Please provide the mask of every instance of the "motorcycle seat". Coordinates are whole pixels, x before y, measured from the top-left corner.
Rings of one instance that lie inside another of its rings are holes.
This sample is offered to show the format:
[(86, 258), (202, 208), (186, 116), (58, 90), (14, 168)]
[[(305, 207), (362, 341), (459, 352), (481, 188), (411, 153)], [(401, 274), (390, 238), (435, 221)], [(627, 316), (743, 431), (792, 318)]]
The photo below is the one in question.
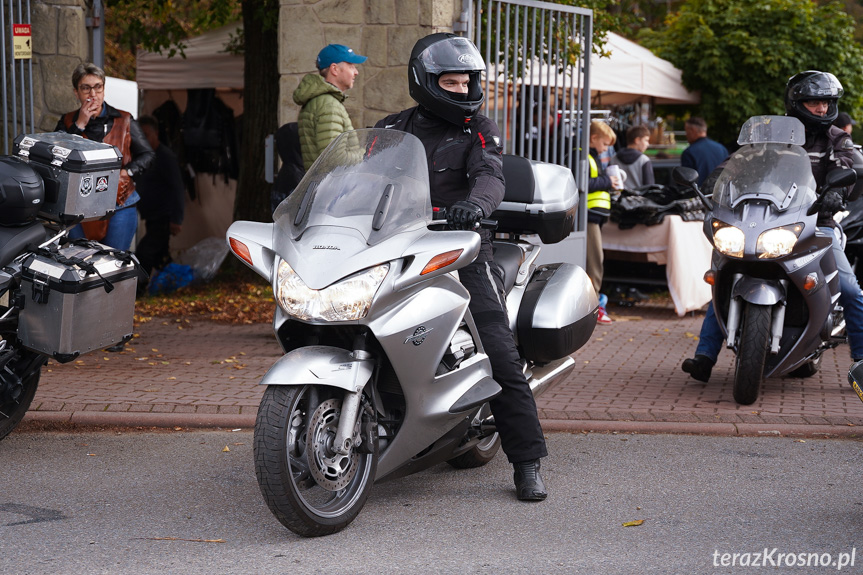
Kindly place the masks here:
[(33, 244), (37, 245), (43, 243), (46, 238), (46, 231), (43, 225), (37, 221), (24, 226), (14, 227), (6, 227), (0, 226), (0, 267), (8, 265), (12, 260), (23, 252), (29, 244)]
[(507, 242), (494, 242), (494, 260), (503, 270), (504, 293), (508, 294), (515, 284), (524, 255), (522, 250), (518, 245)]

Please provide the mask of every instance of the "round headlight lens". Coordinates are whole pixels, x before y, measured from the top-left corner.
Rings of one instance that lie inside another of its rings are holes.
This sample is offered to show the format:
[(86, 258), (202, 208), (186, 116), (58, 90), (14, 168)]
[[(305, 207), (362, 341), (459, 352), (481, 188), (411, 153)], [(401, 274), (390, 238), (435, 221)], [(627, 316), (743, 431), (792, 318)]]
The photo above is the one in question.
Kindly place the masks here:
[(732, 257), (742, 257), (744, 252), (745, 238), (744, 232), (738, 228), (733, 226), (724, 226), (714, 230), (714, 244), (717, 250), (726, 255)]
[(798, 238), (797, 234), (790, 229), (782, 228), (775, 228), (764, 232), (758, 237), (756, 252), (759, 258), (767, 259), (780, 257), (790, 254)]

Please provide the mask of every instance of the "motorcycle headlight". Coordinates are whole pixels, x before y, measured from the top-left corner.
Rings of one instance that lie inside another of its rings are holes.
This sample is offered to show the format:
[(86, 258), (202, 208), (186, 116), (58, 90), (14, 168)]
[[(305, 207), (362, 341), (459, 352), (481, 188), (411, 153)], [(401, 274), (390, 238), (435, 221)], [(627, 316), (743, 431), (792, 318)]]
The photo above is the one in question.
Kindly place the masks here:
[(307, 320), (341, 321), (358, 320), (366, 316), (375, 294), (388, 272), (390, 264), (384, 264), (369, 268), (339, 281), (321, 290), (309, 289), (287, 262), (281, 261), (278, 266), (277, 287), (277, 301), (286, 313), (297, 318)]
[(719, 252), (730, 257), (742, 257), (744, 252), (745, 238), (744, 232), (735, 226), (728, 225), (718, 221), (713, 221), (713, 228), (714, 245)]
[(795, 224), (794, 226), (773, 228), (760, 234), (757, 243), (756, 252), (759, 258), (766, 259), (776, 258), (787, 255), (791, 252), (803, 228), (803, 224)]

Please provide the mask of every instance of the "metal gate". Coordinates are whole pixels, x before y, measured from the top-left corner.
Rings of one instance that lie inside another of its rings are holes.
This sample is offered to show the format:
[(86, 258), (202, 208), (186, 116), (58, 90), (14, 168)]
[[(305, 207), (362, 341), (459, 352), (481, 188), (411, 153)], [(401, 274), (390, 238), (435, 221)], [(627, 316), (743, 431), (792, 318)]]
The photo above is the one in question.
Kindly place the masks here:
[(9, 154), (16, 134), (35, 132), (33, 96), (32, 38), (30, 34), (30, 0), (4, 0), (0, 12), (0, 29), (2, 36), (0, 47), (0, 95), (2, 99), (3, 130), (2, 135), (2, 154)]
[(593, 30), (593, 11), (588, 9), (530, 0), (472, 0), (463, 17), (465, 30), (484, 56), (487, 68), (485, 83), (486, 100), (484, 113), (497, 123), (504, 136), (504, 152), (537, 160), (561, 164), (572, 169), (579, 192), (579, 208), (574, 230), (569, 239), (543, 250), (543, 260), (567, 261), (584, 266), (586, 239), (586, 193), (589, 170), (588, 163), (590, 103), (590, 58)]

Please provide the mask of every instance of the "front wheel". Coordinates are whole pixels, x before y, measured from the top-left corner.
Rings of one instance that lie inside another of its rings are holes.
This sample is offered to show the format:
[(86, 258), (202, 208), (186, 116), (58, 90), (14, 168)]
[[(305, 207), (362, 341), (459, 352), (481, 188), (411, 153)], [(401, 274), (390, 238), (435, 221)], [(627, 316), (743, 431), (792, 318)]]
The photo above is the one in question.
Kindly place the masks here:
[(763, 376), (767, 350), (771, 339), (771, 306), (766, 306), (746, 303), (744, 309), (738, 342), (733, 391), (733, 396), (736, 402), (743, 405), (750, 405), (756, 401)]
[(361, 433), (360, 429), (375, 429), (374, 422), (369, 422), (365, 411), (355, 430), (354, 439), (366, 436), (365, 444), (355, 441), (350, 454), (339, 454), (332, 449), (341, 413), (341, 391), (314, 386), (269, 386), (263, 395), (257, 417), (254, 434), (254, 454), (256, 473), (261, 491), (270, 510), (283, 525), (295, 533), (309, 538), (338, 532), (352, 522), (365, 504), (374, 480), (377, 462), (377, 440), (368, 441), (368, 434)]

